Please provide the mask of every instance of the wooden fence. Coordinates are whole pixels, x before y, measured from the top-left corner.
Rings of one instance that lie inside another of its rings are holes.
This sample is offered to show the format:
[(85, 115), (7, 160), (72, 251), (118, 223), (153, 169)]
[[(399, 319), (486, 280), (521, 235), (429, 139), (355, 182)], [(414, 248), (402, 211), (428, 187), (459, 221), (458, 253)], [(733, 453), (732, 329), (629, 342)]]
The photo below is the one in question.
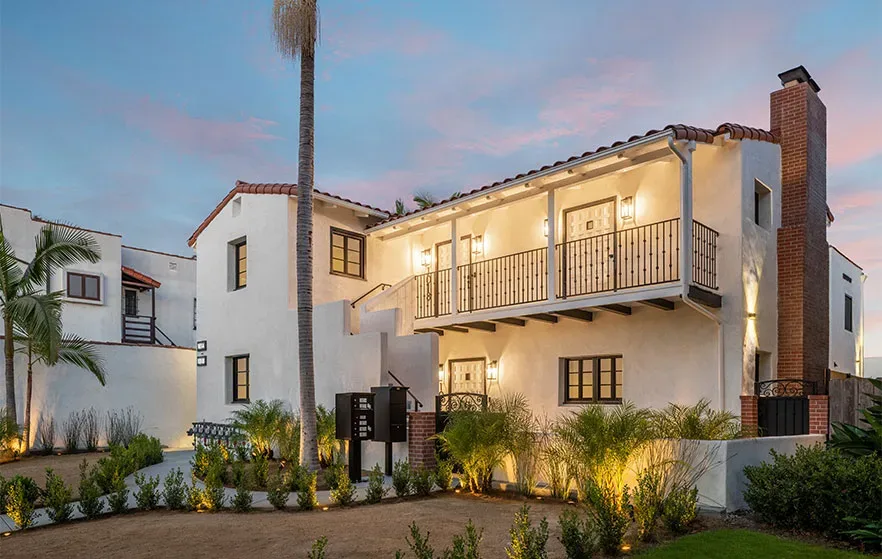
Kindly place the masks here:
[(851, 376), (841, 379), (829, 379), (829, 419), (831, 423), (836, 422), (848, 423), (863, 427), (867, 426), (859, 421), (862, 417), (860, 411), (870, 406), (872, 402), (866, 393), (881, 394), (879, 390), (875, 389), (867, 379)]

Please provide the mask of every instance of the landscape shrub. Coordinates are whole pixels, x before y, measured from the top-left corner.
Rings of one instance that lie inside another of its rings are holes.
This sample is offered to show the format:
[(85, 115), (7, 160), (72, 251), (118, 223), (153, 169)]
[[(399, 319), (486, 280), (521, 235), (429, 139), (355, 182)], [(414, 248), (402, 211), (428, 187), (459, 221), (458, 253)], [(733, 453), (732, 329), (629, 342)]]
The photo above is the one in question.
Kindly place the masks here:
[(299, 492), (303, 482), (309, 474), (306, 468), (298, 464), (295, 464), (287, 469), (285, 476), (283, 479), (287, 487), (290, 492)]
[(113, 446), (109, 455), (99, 459), (93, 471), (93, 475), (96, 483), (103, 494), (113, 491), (113, 477), (118, 474), (123, 478), (145, 467), (163, 462), (163, 454), (160, 441), (154, 437), (149, 437), (143, 434), (139, 434), (130, 441), (129, 447)]
[[(416, 522), (412, 521), (410, 528), (410, 536), (405, 537), (406, 542), (417, 559), (434, 559), (434, 549), (429, 543), (430, 532), (429, 531), (423, 536)], [(404, 555), (400, 550), (396, 552), (396, 559), (404, 558)]]
[[(26, 498), (36, 501), (40, 497), (41, 491), (36, 481), (29, 477), (20, 475), (16, 475), (6, 481), (4, 493), (8, 492), (9, 487), (14, 484), (19, 485), (25, 489)], [(0, 483), (2, 483), (2, 479), (0, 479)]]
[(274, 473), (269, 476), (267, 483), (267, 500), (275, 509), (280, 510), (285, 508), (289, 496), (289, 492), (282, 477), (281, 473)]
[(255, 487), (262, 488), (266, 487), (269, 470), (269, 460), (264, 454), (257, 454), (252, 458), (251, 469), (251, 474)]
[(83, 417), (81, 413), (77, 411), (73, 411), (69, 415), (67, 420), (62, 423), (62, 432), (64, 448), (67, 453), (76, 452), (80, 447), (83, 435)]
[(85, 450), (92, 452), (97, 451), (100, 434), (100, 427), (98, 413), (94, 408), (89, 408), (88, 410), (84, 410), (81, 417), (82, 421), (82, 432), (83, 442)]
[(272, 457), (272, 448), (278, 441), (281, 424), (287, 416), (283, 401), (276, 399), (269, 402), (262, 400), (258, 400), (232, 412), (232, 423), (242, 434), (248, 442), (254, 455), (261, 455), (268, 458)]
[(450, 489), (452, 482), (453, 464), (448, 460), (442, 459), (436, 455), (436, 466), (434, 475), (435, 483), (441, 491), (446, 491)]
[(703, 399), (693, 406), (685, 406), (669, 403), (667, 407), (653, 412), (652, 417), (653, 425), (657, 436), (661, 438), (701, 440), (724, 440), (733, 439), (739, 436), (741, 431), (739, 417), (725, 410), (714, 410), (709, 400)]
[(547, 555), (547, 542), (549, 535), (547, 519), (543, 517), (538, 527), (533, 527), (529, 517), (530, 507), (525, 504), (515, 515), (514, 522), (510, 530), (510, 543), (506, 550), (507, 558), (512, 559), (545, 559)]
[(434, 485), (434, 474), (432, 470), (425, 468), (412, 468), (411, 473), (411, 489), (413, 493), (419, 496), (429, 496)]
[(833, 449), (826, 449), (819, 445), (809, 447), (799, 447), (791, 457), (771, 451), (772, 461), (744, 468), (748, 484), (743, 495), (751, 509), (761, 520), (780, 527), (814, 531), (840, 537), (844, 531), (858, 529), (860, 524), (856, 519), (882, 519), (882, 458), (874, 455), (854, 457)]
[[(444, 559), (481, 559), (479, 547), (483, 537), (483, 529), (479, 531), (469, 518), (466, 526), (464, 535), (454, 535), (452, 549), (447, 547), (440, 556)], [(415, 521), (410, 524), (410, 536), (405, 537), (407, 544), (417, 559), (435, 559), (434, 549), (429, 543), (429, 530), (423, 535)], [(402, 551), (398, 550), (395, 555), (396, 559), (401, 559), (406, 556)]]
[(73, 512), (73, 506), (71, 502), (72, 492), (71, 488), (65, 484), (62, 478), (53, 472), (52, 468), (46, 468), (46, 485), (44, 493), (44, 504), (47, 510), (47, 514), (52, 521), (56, 523), (61, 523), (69, 520)]
[(559, 516), (559, 523), (561, 530), (561, 535), (559, 539), (566, 552), (567, 559), (590, 559), (597, 551), (598, 547), (597, 536), (592, 523), (587, 516), (580, 516), (574, 508), (568, 508)]
[(280, 453), (280, 459), (292, 464), (299, 464), (300, 434), (301, 426), (299, 414), (287, 413), (280, 423), (278, 437), (278, 445)]
[(131, 457), (131, 461), (136, 468), (139, 469), (162, 462), (164, 458), (161, 443), (159, 439), (140, 433), (133, 437), (126, 448), (127, 452)]
[(339, 461), (341, 457), (340, 446), (340, 442), (336, 437), (336, 415), (334, 409), (329, 410), (319, 404), (316, 409), (317, 444), (318, 448), (320, 462), (322, 466), (328, 466)]
[(41, 414), (37, 430), (37, 434), (34, 447), (35, 451), (41, 454), (47, 455), (52, 453), (54, 449), (56, 437), (56, 426), (54, 417), (49, 416), (48, 419)]
[(846, 519), (861, 525), (861, 527), (856, 529), (843, 532), (843, 535), (847, 535), (863, 544), (868, 549), (873, 549), (877, 550), (882, 548), (882, 521), (875, 521), (856, 519)]
[(88, 519), (94, 519), (104, 511), (104, 503), (100, 498), (102, 494), (101, 490), (96, 482), (95, 478), (88, 470), (88, 462), (84, 459), (80, 465), (80, 479), (78, 491), (79, 497), (78, 509), (82, 515)]
[(138, 508), (142, 510), (151, 510), (157, 507), (159, 502), (159, 493), (158, 488), (160, 481), (159, 476), (145, 476), (139, 472), (135, 474), (135, 482), (138, 488), (135, 497)]
[(322, 536), (314, 541), (311, 547), (311, 549), (307, 556), (307, 559), (325, 559), (325, 549), (327, 545), (328, 541), (327, 536)]
[(348, 475), (342, 475), (338, 481), (336, 489), (331, 489), (330, 493), (330, 497), (333, 502), (341, 506), (349, 506), (355, 499), (356, 490), (355, 486), (351, 481)]
[(342, 478), (347, 476), (344, 465), (340, 463), (335, 463), (326, 467), (323, 471), (323, 476), (325, 484), (332, 490), (337, 488)]
[(689, 526), (696, 519), (698, 510), (698, 492), (697, 488), (690, 489), (681, 487), (676, 489), (669, 494), (663, 503), (661, 518), (666, 528), (671, 532), (675, 534), (681, 534), (686, 532)]
[[(649, 467), (638, 473), (637, 484), (633, 493), (634, 518), (637, 524), (637, 538), (641, 541), (650, 541), (654, 539), (656, 526), (663, 513), (665, 502), (662, 484), (662, 474), (659, 468)], [(677, 492), (678, 496), (683, 492)]]
[(187, 489), (184, 480), (184, 475), (180, 468), (176, 468), (168, 473), (164, 479), (163, 498), (167, 507), (172, 510), (182, 510), (185, 506)]
[(507, 453), (506, 426), (507, 418), (500, 407), (492, 402), (488, 410), (464, 410), (451, 412), (445, 429), (435, 436), (440, 442), (442, 448), (462, 469), (462, 480), (468, 489), (473, 492), (486, 492), (492, 490), (492, 474), (495, 467), (501, 465)]
[(409, 495), (411, 491), (411, 468), (408, 460), (399, 460), (395, 462), (393, 469), (392, 483), (395, 494), (398, 497), (405, 497)]
[(315, 472), (304, 472), (299, 478), (299, 487), (297, 495), (297, 501), (298, 509), (302, 511), (313, 510), (318, 504), (316, 493), (317, 476)]
[[(229, 477), (231, 482), (234, 487), (238, 487), (249, 482), (249, 476), (246, 470), (246, 463), (236, 460), (233, 461), (229, 470)], [(255, 484), (255, 488), (257, 488), (257, 484)]]
[(0, 459), (4, 454), (11, 453), (14, 457), (18, 452), (21, 436), (18, 424), (13, 420), (8, 418), (5, 407), (0, 407)]
[(525, 496), (532, 496), (536, 487), (541, 459), (541, 450), (542, 428), (537, 420), (530, 410), (526, 397), (518, 393), (504, 395), (499, 405), (505, 421), (504, 428), (505, 432), (504, 443), (507, 453), (511, 456), (514, 467), (515, 479), (515, 486), (518, 493)]
[(388, 492), (388, 488), (384, 487), (385, 476), (378, 463), (375, 465), (368, 475), (368, 485), (366, 490), (365, 501), (370, 504), (374, 504), (379, 503)]
[(123, 477), (117, 472), (114, 476), (112, 482), (112, 490), (108, 495), (107, 503), (111, 511), (116, 514), (121, 514), (128, 511), (128, 504), (129, 490), (126, 485)]
[(198, 486), (194, 475), (190, 485), (187, 487), (186, 498), (187, 509), (193, 511), (206, 510), (206, 499), (204, 490)]
[(6, 494), (8, 486), (8, 480), (1, 475), (0, 476), (0, 514), (5, 513), (6, 498)]
[(553, 432), (554, 426), (550, 424), (549, 429), (553, 433), (544, 439), (541, 449), (541, 462), (540, 469), (547, 484), (552, 497), (558, 499), (565, 499), (569, 497), (571, 479), (568, 466), (570, 462), (568, 454), (568, 448), (565, 442)]
[(593, 523), (596, 529), (599, 547), (606, 553), (612, 555), (617, 554), (622, 544), (624, 536), (630, 524), (629, 501), (629, 493), (626, 485), (620, 493), (611, 483), (589, 483), (586, 487), (586, 498)]
[(132, 406), (118, 410), (110, 410), (106, 413), (105, 426), (105, 436), (108, 446), (127, 446), (135, 436), (140, 433), (143, 419), (140, 413), (136, 411)]
[(220, 511), (225, 507), (226, 501), (224, 487), (220, 477), (216, 475), (207, 475), (204, 483), (205, 489), (201, 491), (202, 503), (200, 509), (212, 511)]
[(6, 494), (6, 503), (5, 507), (6, 515), (21, 529), (25, 529), (31, 526), (35, 518), (35, 504), (37, 495), (32, 491), (31, 486), (26, 480), (34, 481), (29, 478), (24, 478), (17, 476), (7, 483)]
[(242, 479), (236, 487), (236, 492), (232, 500), (231, 505), (234, 511), (241, 513), (245, 513), (250, 511), (252, 506), (253, 498), (251, 491), (248, 489), (247, 480)]

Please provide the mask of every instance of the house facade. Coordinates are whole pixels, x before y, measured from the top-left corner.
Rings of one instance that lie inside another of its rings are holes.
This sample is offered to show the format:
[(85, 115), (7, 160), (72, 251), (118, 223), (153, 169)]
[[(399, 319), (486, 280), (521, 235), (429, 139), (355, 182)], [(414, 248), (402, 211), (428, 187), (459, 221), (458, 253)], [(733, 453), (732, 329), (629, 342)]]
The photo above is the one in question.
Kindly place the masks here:
[[(104, 388), (86, 371), (62, 363), (52, 367), (36, 366), (34, 376), (32, 425), (37, 426), (42, 418), (54, 417), (58, 428), (70, 413), (93, 407), (103, 416), (106, 411), (132, 406), (143, 415), (145, 433), (157, 436), (168, 446), (187, 445), (186, 431), (195, 414), (195, 363), (194, 358), (196, 263), (194, 258), (164, 253), (125, 245), (120, 235), (87, 229), (98, 246), (102, 258), (96, 263), (83, 262), (56, 272), (50, 280), (48, 290), (63, 293), (62, 321), (65, 334), (78, 336), (95, 344), (103, 360), (108, 383)], [(49, 222), (33, 215), (30, 210), (0, 204), (0, 219), (5, 237), (21, 261), (29, 262), (35, 253), (35, 237)], [(26, 371), (24, 355), (16, 358), (17, 410), (23, 420)], [(4, 406), (5, 394), (0, 394), (0, 407)]]
[[(535, 412), (553, 417), (567, 409), (589, 403), (616, 404), (625, 400), (653, 409), (673, 402), (690, 405), (702, 399), (755, 423), (755, 383), (778, 378), (805, 380), (823, 391), (831, 350), (832, 269), (826, 235), (825, 116), (815, 83), (802, 67), (781, 74), (782, 88), (772, 94), (770, 131), (728, 123), (710, 129), (674, 124), (463, 193), (420, 210), (399, 215), (316, 191), (313, 240), (316, 400), (332, 407), (334, 393), (396, 382), (409, 386), (422, 411), (432, 411), (439, 393), (525, 394)], [(237, 405), (258, 399), (280, 398), (298, 406), (295, 251), (297, 198), (295, 185), (238, 183), (189, 238), (198, 255), (197, 396), (199, 420), (223, 421)], [(857, 336), (846, 360), (856, 363), (861, 337)]]
[(866, 376), (864, 349), (863, 285), (867, 278), (861, 267), (846, 256), (831, 244), (829, 251), (830, 293), (829, 307), (830, 311), (830, 347), (829, 368), (832, 374), (843, 375)]

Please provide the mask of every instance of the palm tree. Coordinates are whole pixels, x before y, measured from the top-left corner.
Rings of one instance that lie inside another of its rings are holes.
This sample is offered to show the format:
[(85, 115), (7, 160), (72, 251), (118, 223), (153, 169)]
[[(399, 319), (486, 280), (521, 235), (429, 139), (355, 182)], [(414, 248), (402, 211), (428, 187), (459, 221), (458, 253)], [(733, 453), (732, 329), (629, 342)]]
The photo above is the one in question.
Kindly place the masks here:
[(402, 216), (408, 211), (402, 198), (395, 199), (394, 215), (398, 216)]
[[(93, 374), (102, 386), (106, 386), (106, 376), (101, 358), (95, 345), (76, 335), (61, 336), (59, 344), (53, 349), (50, 339), (41, 339), (34, 334), (17, 329), (16, 341), (20, 346), (19, 351), (27, 356), (26, 405), (23, 426), (22, 438), (24, 447), (23, 452), (28, 452), (30, 442), (31, 420), (31, 408), (33, 381), (33, 368), (35, 364), (43, 364), (47, 366), (53, 366), (59, 363), (70, 364), (84, 369)], [(55, 334), (60, 335), (61, 328), (60, 305), (55, 316)]]
[(296, 254), (297, 298), (300, 389), (301, 435), (300, 463), (310, 471), (319, 470), (317, 441), (314, 366), (313, 356), (312, 239), (312, 224), (314, 169), (314, 119), (315, 51), (319, 36), (319, 16), (317, 0), (274, 0), (273, 27), (277, 48), (283, 56), (300, 62), (300, 109), (298, 179), (297, 183)]
[(52, 327), (51, 297), (47, 296), (49, 279), (56, 269), (85, 261), (94, 263), (100, 260), (100, 251), (93, 237), (82, 230), (49, 224), (41, 229), (35, 240), (36, 244), (34, 256), (29, 263), (17, 258), (11, 245), (3, 232), (2, 222), (0, 225), (0, 305), (2, 309), (4, 344), (7, 417), (13, 422), (17, 421), (14, 369), (14, 324), (47, 341), (49, 354), (56, 355), (61, 341), (59, 332)]
[(435, 196), (428, 192), (422, 191), (414, 193), (413, 200), (417, 205), (420, 210), (425, 209), (435, 204), (436, 202)]

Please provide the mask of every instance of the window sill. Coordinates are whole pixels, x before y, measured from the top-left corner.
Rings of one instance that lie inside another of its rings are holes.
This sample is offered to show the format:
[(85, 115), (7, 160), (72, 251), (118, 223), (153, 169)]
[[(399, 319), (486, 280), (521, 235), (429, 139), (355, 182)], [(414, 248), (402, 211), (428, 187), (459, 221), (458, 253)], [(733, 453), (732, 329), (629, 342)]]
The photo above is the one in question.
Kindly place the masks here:
[(367, 282), (367, 279), (363, 277), (347, 274), (340, 272), (330, 271), (329, 274), (335, 276)]
[(560, 407), (580, 407), (588, 405), (594, 405), (615, 406), (622, 405), (623, 401), (621, 400), (607, 400), (601, 401), (585, 400), (583, 401), (566, 401), (559, 404)]
[(105, 302), (101, 299), (91, 299), (71, 297), (64, 295), (61, 298), (63, 302), (68, 303), (83, 304), (90, 305), (103, 306)]

